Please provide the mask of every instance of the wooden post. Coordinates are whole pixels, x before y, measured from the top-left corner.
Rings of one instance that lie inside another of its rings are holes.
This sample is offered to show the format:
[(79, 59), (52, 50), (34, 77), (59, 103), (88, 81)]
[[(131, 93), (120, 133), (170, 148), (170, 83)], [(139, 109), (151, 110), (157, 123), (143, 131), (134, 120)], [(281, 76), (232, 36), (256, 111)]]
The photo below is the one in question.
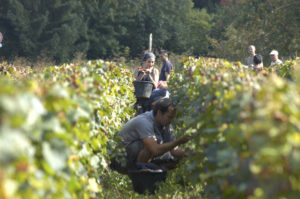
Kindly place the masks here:
[(152, 33), (150, 33), (149, 40), (149, 52), (153, 51), (152, 50)]

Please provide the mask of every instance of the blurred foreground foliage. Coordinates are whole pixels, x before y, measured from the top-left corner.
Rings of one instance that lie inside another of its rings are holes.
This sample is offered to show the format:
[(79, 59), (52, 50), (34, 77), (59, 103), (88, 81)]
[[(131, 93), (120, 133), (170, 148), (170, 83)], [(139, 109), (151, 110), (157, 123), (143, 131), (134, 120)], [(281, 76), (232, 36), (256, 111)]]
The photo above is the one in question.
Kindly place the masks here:
[(184, 148), (197, 152), (180, 163), (178, 168), (169, 172), (166, 182), (161, 184), (155, 195), (139, 195), (133, 192), (131, 184), (128, 178), (108, 169), (107, 165), (117, 143), (115, 135), (122, 125), (134, 115), (132, 107), (134, 100), (132, 84), (132, 73), (125, 67), (116, 63), (98, 60), (79, 65), (69, 64), (41, 69), (21, 68), (4, 63), (0, 63), (0, 195), (2, 199), (30, 198), (203, 198), (298, 198), (300, 187), (300, 86), (300, 60), (287, 61), (282, 65), (255, 73), (238, 62), (232, 63), (220, 59), (185, 57), (171, 76), (169, 85), (172, 98), (178, 105), (178, 116), (174, 123), (177, 135), (201, 132), (190, 141)]
[(188, 158), (185, 168), (185, 177), (188, 181), (203, 187), (202, 195), (206, 198), (298, 198), (300, 191), (300, 82), (300, 69), (299, 58), (294, 61), (287, 61), (283, 65), (265, 69), (256, 73), (239, 63), (230, 63), (222, 59), (200, 58), (189, 57), (182, 60), (182, 66), (172, 77), (170, 86), (173, 100), (178, 104), (178, 115), (175, 126), (179, 129), (178, 134), (200, 132), (186, 148), (199, 152), (198, 155)]
[(130, 119), (133, 113), (131, 106), (134, 100), (131, 84), (132, 76), (128, 69), (119, 64), (97, 60), (82, 65), (68, 64), (44, 68), (39, 71), (11, 66), (6, 63), (1, 63), (0, 91), (0, 198), (6, 199), (29, 198), (91, 198), (95, 193), (102, 194), (102, 188), (99, 183), (99, 177), (107, 171), (108, 153), (109, 155), (115, 132), (120, 128), (122, 123)]

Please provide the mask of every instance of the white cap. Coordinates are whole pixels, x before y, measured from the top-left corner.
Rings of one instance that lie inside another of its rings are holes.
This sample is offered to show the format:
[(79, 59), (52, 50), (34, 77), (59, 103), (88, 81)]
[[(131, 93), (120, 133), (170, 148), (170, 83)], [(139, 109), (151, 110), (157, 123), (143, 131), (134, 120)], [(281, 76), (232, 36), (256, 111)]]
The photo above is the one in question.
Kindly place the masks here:
[(278, 51), (276, 50), (272, 50), (270, 53), (270, 55), (278, 55)]

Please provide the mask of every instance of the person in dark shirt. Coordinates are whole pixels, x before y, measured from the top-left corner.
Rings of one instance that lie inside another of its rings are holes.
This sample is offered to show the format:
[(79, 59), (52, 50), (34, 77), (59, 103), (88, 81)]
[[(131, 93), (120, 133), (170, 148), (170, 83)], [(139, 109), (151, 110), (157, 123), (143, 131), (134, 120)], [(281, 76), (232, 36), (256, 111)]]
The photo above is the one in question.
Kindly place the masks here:
[(160, 53), (160, 58), (163, 63), (162, 67), (160, 72), (159, 81), (168, 81), (169, 78), (172, 70), (173, 70), (173, 66), (171, 62), (169, 61), (168, 56), (168, 52), (164, 50), (163, 49)]
[(252, 68), (254, 71), (261, 71), (263, 68), (263, 59), (261, 55), (258, 54), (254, 56), (253, 61), (254, 64)]

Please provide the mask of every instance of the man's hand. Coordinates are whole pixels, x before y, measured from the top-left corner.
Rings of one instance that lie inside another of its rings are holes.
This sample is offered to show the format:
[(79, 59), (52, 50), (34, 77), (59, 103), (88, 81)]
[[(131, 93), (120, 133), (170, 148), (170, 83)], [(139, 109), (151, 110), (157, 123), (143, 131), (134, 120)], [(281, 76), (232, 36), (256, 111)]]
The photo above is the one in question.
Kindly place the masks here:
[(179, 145), (187, 142), (190, 140), (190, 136), (189, 135), (185, 135), (174, 141), (168, 142), (162, 144), (158, 144), (156, 139), (152, 138), (146, 138), (142, 139), (144, 146), (150, 152), (153, 157), (161, 155), (167, 152), (172, 150)]

